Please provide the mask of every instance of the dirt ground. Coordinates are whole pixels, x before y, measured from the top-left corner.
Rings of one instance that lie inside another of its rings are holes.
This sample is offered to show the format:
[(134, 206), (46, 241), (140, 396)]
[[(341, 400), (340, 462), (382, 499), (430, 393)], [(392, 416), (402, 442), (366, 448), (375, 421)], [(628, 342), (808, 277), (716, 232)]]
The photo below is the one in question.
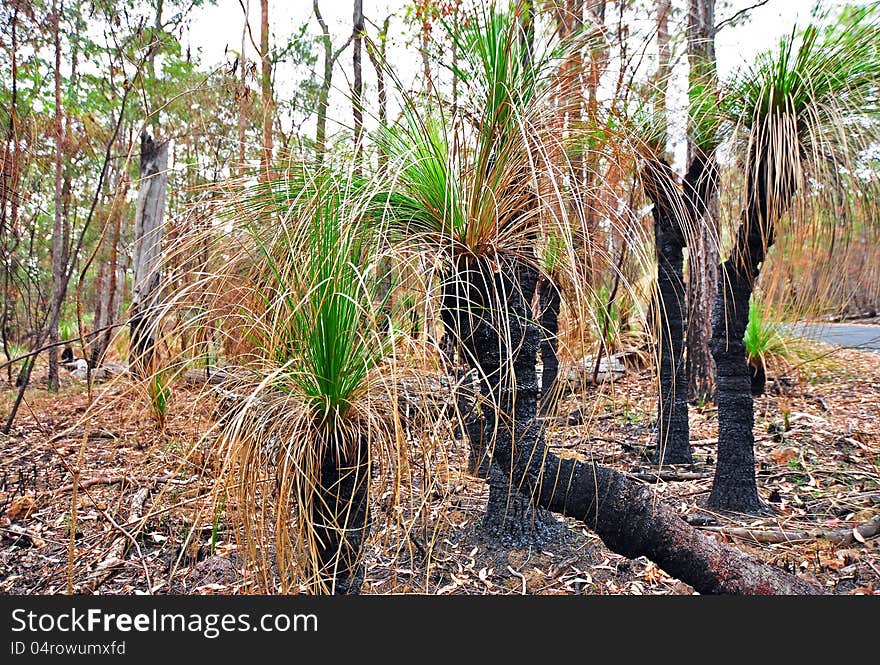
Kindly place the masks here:
[[(0, 435), (0, 592), (10, 594), (96, 593), (101, 594), (225, 594), (258, 592), (261, 586), (244, 568), (229, 518), (214, 502), (212, 437), (213, 401), (200, 386), (176, 385), (163, 429), (148, 412), (146, 398), (124, 378), (93, 388), (97, 406), (84, 421), (89, 399), (84, 383), (65, 376), (60, 394), (47, 394), (43, 369), (8, 436)], [(755, 400), (759, 492), (776, 514), (761, 518), (713, 514), (702, 507), (710, 488), (717, 443), (716, 409), (691, 405), (691, 434), (697, 463), (661, 476), (648, 462), (656, 396), (649, 370), (633, 370), (614, 383), (589, 388), (580, 397), (567, 396), (550, 426), (550, 445), (560, 454), (598, 460), (653, 486), (659, 498), (677, 508), (685, 518), (755, 556), (812, 579), (837, 594), (880, 594), (880, 537), (851, 536), (853, 527), (868, 523), (880, 513), (880, 355), (814, 345), (810, 361), (772, 365), (767, 394)], [(407, 505), (418, 505), (418, 519), (405, 522), (388, 517), (383, 495), (373, 499), (371, 535), (366, 548), (364, 593), (499, 594), (688, 594), (694, 591), (644, 559), (629, 560), (609, 552), (597, 537), (574, 521), (564, 520), (554, 541), (523, 549), (501, 548), (482, 539), (478, 520), (487, 495), (483, 485), (457, 469), (467, 457), (464, 446), (450, 437), (443, 443), (447, 467), (428, 493)], [(3, 385), (0, 401), (4, 415), (15, 396), (14, 387)], [(80, 487), (74, 504), (74, 470), (80, 468)]]

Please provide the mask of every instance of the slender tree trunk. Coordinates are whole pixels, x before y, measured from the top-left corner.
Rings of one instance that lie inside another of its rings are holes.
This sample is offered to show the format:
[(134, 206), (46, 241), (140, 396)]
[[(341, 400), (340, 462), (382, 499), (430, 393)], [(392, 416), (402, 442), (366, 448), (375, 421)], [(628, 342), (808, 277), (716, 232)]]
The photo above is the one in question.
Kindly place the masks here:
[(686, 368), (684, 355), (685, 297), (683, 274), (683, 251), (690, 231), (705, 215), (707, 203), (717, 188), (717, 172), (714, 160), (696, 154), (690, 165), (683, 182), (683, 194), (678, 191), (672, 170), (664, 160), (658, 159), (647, 164), (642, 173), (646, 193), (653, 203), (655, 245), (658, 262), (657, 335), (660, 341), (659, 391), (655, 464), (685, 464), (693, 462), (689, 439)]
[(263, 146), (261, 162), (261, 177), (268, 178), (268, 174), (271, 167), (273, 150), (273, 136), (272, 132), (274, 117), (274, 110), (271, 75), (272, 69), (269, 47), (269, 17), (268, 0), (261, 0), (261, 37), (260, 41), (262, 106)]
[(18, 215), (19, 186), (21, 169), (17, 123), (18, 73), (18, 25), (19, 1), (13, 4), (13, 11), (10, 24), (11, 42), (11, 94), (2, 168), (0, 175), (0, 249), (3, 261), (2, 310), (0, 314), (0, 336), (7, 363), (7, 381), (11, 383), (12, 369), (10, 347), (10, 315), (15, 316), (16, 306), (12, 289), (12, 255), (19, 243)]
[[(391, 16), (386, 17), (378, 34), (378, 51), (372, 46), (368, 46), (367, 53), (375, 72), (377, 81), (378, 115), (379, 125), (383, 127), (387, 124), (387, 90), (384, 69), (386, 61), (387, 45), (387, 35)], [(378, 159), (379, 172), (383, 172), (387, 169), (388, 156), (384, 148), (380, 144), (379, 148)]]
[(716, 369), (716, 398), (718, 405), (718, 458), (713, 486), (708, 503), (714, 509), (750, 513), (766, 512), (757, 492), (754, 449), (754, 414), (751, 376), (743, 339), (749, 318), (749, 302), (767, 252), (775, 240), (775, 223), (789, 208), (797, 188), (795, 176), (787, 172), (780, 173), (771, 144), (776, 138), (772, 129), (752, 140), (745, 173), (747, 198), (744, 214), (728, 259), (720, 267), (717, 294), (713, 311), (711, 349)]
[(657, 335), (659, 339), (659, 392), (655, 464), (688, 464), (692, 462), (689, 434), (686, 373), (683, 352), (685, 295), (683, 277), (683, 249), (686, 243), (682, 225), (686, 223), (684, 201), (675, 188), (674, 174), (664, 160), (646, 166), (643, 176), (649, 197), (654, 203), (652, 211), (654, 222), (655, 248), (658, 265), (657, 292)]
[[(513, 486), (519, 487), (536, 504), (579, 520), (597, 533), (611, 550), (629, 558), (645, 555), (668, 573), (706, 593), (775, 594), (820, 594), (823, 590), (771, 565), (760, 562), (691, 527), (670, 508), (660, 503), (648, 489), (607, 468), (570, 459), (561, 459), (546, 449), (544, 428), (536, 417), (538, 387), (534, 360), (541, 334), (530, 316), (530, 301), (521, 290), (522, 275), (517, 274), (517, 261), (496, 257), (497, 271), (484, 266), (481, 277), (473, 276), (472, 285), (478, 279), (490, 284), (495, 293), (503, 294), (501, 303), (480, 318), (471, 318), (475, 326), (464, 340), (476, 368), (489, 378), (497, 399), (499, 419), (486, 434), (490, 437), (494, 464), (507, 472)], [(496, 330), (503, 329), (506, 333), (502, 350)]]
[(362, 165), (363, 155), (362, 135), (363, 131), (363, 81), (362, 77), (363, 69), (362, 62), (364, 27), (363, 0), (354, 0), (353, 19), (353, 71), (352, 104), (355, 152), (355, 172), (359, 173)]
[(140, 168), (140, 179), (135, 221), (134, 243), (132, 256), (133, 270), (130, 329), (130, 349), (129, 360), (132, 373), (139, 378), (144, 378), (152, 369), (156, 333), (154, 329), (155, 311), (160, 301), (162, 226), (166, 201), (168, 143), (155, 141), (145, 132), (141, 137)]
[[(121, 236), (122, 209), (110, 211), (114, 216), (109, 249), (110, 254), (106, 264), (102, 265), (102, 270), (106, 270), (106, 280), (101, 282), (102, 287), (99, 295), (94, 327), (96, 334), (90, 349), (90, 367), (98, 367), (102, 364), (113, 335), (112, 325), (118, 320), (118, 310), (121, 299), (119, 292), (119, 244)], [(120, 198), (124, 199), (125, 191)]]
[(239, 169), (243, 174), (245, 170), (246, 146), (247, 110), (247, 105), (249, 98), (249, 92), (247, 86), (246, 36), (248, 28), (250, 0), (243, 0), (244, 16), (244, 24), (242, 30), (240, 61), (240, 88), (239, 92), (238, 141), (239, 152), (238, 157)]
[(326, 138), (327, 116), (329, 101), (329, 95), (332, 83), (333, 68), (337, 59), (352, 40), (351, 38), (334, 52), (329, 28), (322, 15), (319, 7), (318, 0), (313, 0), (313, 12), (319, 24), (321, 31), (321, 41), (324, 49), (322, 82), (319, 90), (316, 113), (316, 131), (315, 142), (316, 160), (319, 164), (323, 162), (326, 150)]
[(670, 39), (668, 22), (671, 6), (671, 0), (657, 0), (656, 7), (656, 29), (658, 48), (658, 65), (656, 74), (655, 91), (656, 99), (654, 107), (654, 115), (665, 145), (667, 130), (667, 92), (671, 70), (670, 63)]
[[(55, 174), (54, 223), (52, 239), (52, 289), (48, 327), (48, 340), (51, 345), (58, 341), (58, 329), (66, 288), (65, 274), (67, 245), (64, 232), (63, 205), (63, 173), (64, 135), (61, 86), (61, 54), (60, 17), (63, 7), (63, 0), (59, 8), (58, 2), (53, 2), (53, 34), (55, 49), (55, 110), (54, 123), (56, 147), (55, 154)], [(49, 371), (48, 386), (50, 391), (57, 392), (59, 386), (58, 363), (58, 346), (53, 346), (48, 353), (48, 363)]]
[[(693, 230), (688, 255), (688, 312), (686, 332), (686, 356), (689, 398), (705, 402), (714, 396), (714, 368), (710, 348), (712, 309), (717, 288), (719, 256), (718, 196), (717, 188), (712, 191), (705, 213)], [(717, 89), (717, 76), (714, 27), (715, 23), (715, 0), (689, 0), (687, 38), (688, 42), (689, 84), (691, 95), (707, 95)], [(703, 154), (703, 150), (690, 138), (688, 144), (689, 161), (699, 156), (712, 160), (715, 154)]]
[(757, 493), (754, 450), (754, 415), (750, 372), (743, 339), (748, 322), (750, 298), (758, 272), (758, 266), (763, 259), (763, 240), (757, 231), (749, 232), (744, 222), (740, 227), (730, 257), (720, 268), (717, 294), (713, 311), (711, 349), (716, 371), (716, 398), (718, 405), (718, 457), (713, 485), (708, 504), (712, 508), (747, 513), (760, 513), (765, 509)]
[(317, 162), (322, 163), (326, 147), (326, 130), (327, 112), (329, 100), (329, 94), (332, 82), (333, 60), (333, 49), (329, 29), (320, 12), (318, 0), (313, 1), (313, 11), (322, 31), (322, 40), (324, 52), (322, 84), (319, 93), (317, 105), (316, 135), (315, 140)]

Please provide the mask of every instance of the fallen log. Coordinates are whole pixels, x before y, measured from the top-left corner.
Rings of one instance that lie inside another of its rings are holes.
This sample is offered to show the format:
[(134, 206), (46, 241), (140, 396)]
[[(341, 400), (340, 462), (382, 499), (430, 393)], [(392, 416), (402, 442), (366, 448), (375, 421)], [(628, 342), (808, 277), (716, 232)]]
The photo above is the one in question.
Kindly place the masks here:
[(707, 472), (686, 472), (663, 471), (659, 472), (650, 472), (628, 473), (627, 477), (636, 480), (653, 483), (662, 482), (681, 482), (697, 480), (703, 480), (712, 478), (714, 474)]
[(850, 545), (857, 541), (862, 542), (880, 534), (880, 514), (869, 521), (855, 527), (831, 529), (824, 528), (796, 531), (789, 531), (778, 529), (758, 529), (743, 527), (709, 526), (700, 528), (704, 531), (719, 533), (725, 536), (742, 539), (764, 544), (777, 544), (812, 541), (817, 540), (826, 540), (838, 545)]

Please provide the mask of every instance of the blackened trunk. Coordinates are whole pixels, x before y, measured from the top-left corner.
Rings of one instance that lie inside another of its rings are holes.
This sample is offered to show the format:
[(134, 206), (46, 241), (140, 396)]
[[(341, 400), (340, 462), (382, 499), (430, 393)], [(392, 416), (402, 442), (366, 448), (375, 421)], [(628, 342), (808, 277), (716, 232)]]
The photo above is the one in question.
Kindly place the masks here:
[(713, 485), (708, 504), (711, 508), (746, 513), (759, 513), (765, 511), (758, 495), (755, 472), (754, 439), (754, 416), (751, 374), (743, 339), (748, 322), (750, 299), (758, 273), (758, 268), (764, 257), (765, 244), (757, 225), (743, 223), (740, 227), (730, 258), (719, 269), (718, 292), (713, 310), (711, 348), (716, 370), (716, 393), (719, 429), (718, 458)]
[(357, 594), (364, 579), (360, 566), (360, 555), (367, 529), (368, 508), (369, 460), (368, 441), (360, 440), (356, 450), (340, 459), (331, 445), (325, 455), (321, 472), (321, 480), (314, 502), (314, 515), (313, 526), (318, 547), (319, 586), (324, 590), (337, 594)]
[(766, 371), (762, 361), (760, 359), (756, 359), (749, 362), (749, 368), (751, 384), (751, 392), (753, 396), (760, 396), (765, 393), (766, 383)]
[(659, 371), (659, 388), (655, 464), (690, 464), (692, 460), (689, 433), (686, 368), (684, 359), (685, 293), (683, 274), (683, 252), (685, 237), (682, 228), (687, 221), (688, 210), (686, 199), (677, 191), (673, 174), (666, 161), (659, 159), (646, 166), (643, 176), (646, 192), (653, 203), (655, 246), (658, 264), (657, 299), (657, 334), (660, 346)]
[(539, 301), (541, 316), (540, 323), (542, 335), (540, 346), (540, 354), (542, 362), (542, 370), (540, 400), (540, 411), (542, 415), (548, 415), (554, 409), (557, 395), (556, 384), (559, 368), (559, 362), (557, 353), (558, 341), (558, 319), (561, 302), (560, 291), (551, 278), (545, 276), (540, 279), (539, 292)]
[(655, 205), (655, 234), (658, 265), (658, 282), (660, 357), (659, 378), (660, 392), (657, 421), (656, 450), (654, 460), (657, 464), (688, 464), (692, 462), (689, 433), (686, 368), (684, 358), (684, 332), (685, 292), (683, 278), (683, 244), (680, 233), (673, 226), (674, 220), (665, 219), (665, 213)]
[[(496, 271), (487, 259), (472, 257), (458, 257), (455, 288), (447, 289), (445, 306), (450, 310), (464, 356), (477, 371), (479, 388), (473, 417), (466, 423), (470, 444), (472, 469), (489, 483), (489, 497), (482, 531), (493, 540), (513, 546), (544, 542), (559, 525), (551, 515), (533, 504), (512, 479), (512, 469), (499, 464), (494, 458), (493, 447), (499, 439), (513, 442), (524, 425), (534, 417), (537, 405), (537, 380), (535, 362), (541, 338), (535, 325), (527, 349), (511, 347), (504, 323), (510, 320), (531, 319), (531, 297), (536, 291), (538, 271), (509, 257), (502, 257)], [(511, 354), (530, 359), (532, 384), (524, 391), (516, 390), (519, 383), (508, 370)], [(518, 408), (518, 402), (523, 399), (529, 402)]]
[[(479, 370), (492, 379), (498, 402), (499, 426), (493, 433), (493, 461), (533, 503), (579, 520), (598, 534), (611, 550), (628, 557), (647, 556), (668, 573), (686, 582), (702, 593), (790, 594), (822, 594), (821, 589), (775, 567), (756, 560), (693, 528), (643, 486), (635, 484), (619, 473), (597, 465), (557, 457), (546, 449), (544, 429), (536, 417), (537, 399), (537, 380), (534, 360), (541, 334), (530, 316), (530, 303), (514, 285), (523, 281), (512, 277), (512, 261), (502, 261), (499, 273), (486, 270), (498, 293), (503, 294), (506, 307), (496, 309), (495, 321), (479, 320), (465, 341)], [(505, 344), (499, 345), (496, 327), (505, 331)]]

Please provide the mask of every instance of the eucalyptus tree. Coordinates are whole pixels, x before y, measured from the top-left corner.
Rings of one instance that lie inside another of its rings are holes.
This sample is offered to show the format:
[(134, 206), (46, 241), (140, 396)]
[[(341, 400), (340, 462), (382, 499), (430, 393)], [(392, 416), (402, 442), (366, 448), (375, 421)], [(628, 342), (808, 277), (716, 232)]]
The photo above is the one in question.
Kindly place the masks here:
[(713, 311), (711, 349), (715, 363), (719, 429), (718, 461), (709, 504), (713, 508), (755, 513), (763, 508), (756, 488), (754, 449), (754, 412), (749, 369), (743, 337), (748, 323), (750, 299), (768, 253), (778, 234), (812, 210), (831, 204), (846, 205), (836, 194), (843, 185), (852, 193), (848, 201), (875, 194), (876, 175), (859, 168), (859, 161), (877, 141), (880, 109), (880, 4), (875, 2), (865, 7), (845, 10), (837, 21), (824, 28), (818, 21), (786, 37), (775, 50), (761, 55), (753, 66), (741, 72), (727, 88), (722, 110), (732, 122), (744, 183), (741, 218), (727, 259), (720, 267), (718, 290)]

